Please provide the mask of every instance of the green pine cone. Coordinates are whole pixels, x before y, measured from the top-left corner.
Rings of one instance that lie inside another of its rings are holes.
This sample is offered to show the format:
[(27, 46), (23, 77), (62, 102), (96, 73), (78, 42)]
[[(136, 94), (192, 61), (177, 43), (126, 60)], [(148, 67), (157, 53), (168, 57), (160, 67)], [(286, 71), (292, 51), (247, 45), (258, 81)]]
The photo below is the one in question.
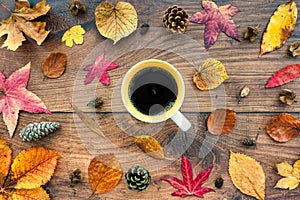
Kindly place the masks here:
[(125, 175), (126, 180), (128, 188), (128, 189), (138, 191), (142, 191), (146, 189), (149, 185), (151, 181), (151, 177), (149, 171), (143, 167), (141, 166), (136, 165), (132, 167), (131, 167)]
[(20, 136), (23, 142), (24, 141), (28, 142), (32, 141), (36, 141), (44, 137), (60, 128), (60, 124), (57, 122), (41, 122), (37, 123), (33, 123), (29, 124), (20, 131)]

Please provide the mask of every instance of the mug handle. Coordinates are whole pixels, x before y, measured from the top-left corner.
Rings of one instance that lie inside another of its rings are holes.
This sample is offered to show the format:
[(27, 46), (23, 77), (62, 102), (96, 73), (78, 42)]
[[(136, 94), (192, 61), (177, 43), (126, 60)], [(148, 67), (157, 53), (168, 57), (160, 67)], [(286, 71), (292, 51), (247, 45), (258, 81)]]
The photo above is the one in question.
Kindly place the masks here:
[(186, 131), (191, 128), (191, 124), (185, 116), (179, 111), (177, 111), (171, 118), (177, 125), (181, 130)]

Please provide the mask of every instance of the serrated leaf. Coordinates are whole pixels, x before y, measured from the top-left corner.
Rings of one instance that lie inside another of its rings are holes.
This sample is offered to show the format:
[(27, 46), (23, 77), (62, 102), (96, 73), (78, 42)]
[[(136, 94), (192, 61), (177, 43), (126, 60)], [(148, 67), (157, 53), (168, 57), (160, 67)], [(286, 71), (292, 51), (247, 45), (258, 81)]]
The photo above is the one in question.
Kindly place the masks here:
[(281, 69), (274, 74), (269, 80), (266, 86), (266, 88), (270, 88), (282, 85), (290, 82), (296, 79), (300, 74), (300, 64), (292, 64), (294, 65), (289, 65)]
[(101, 3), (96, 7), (95, 14), (95, 19), (97, 28), (100, 34), (105, 37), (111, 39), (116, 43), (121, 39), (129, 35), (137, 29), (137, 21), (138, 23), (137, 13), (134, 7), (130, 3), (126, 2), (118, 2), (115, 7), (106, 1)]
[(151, 136), (143, 135), (141, 136), (135, 136), (134, 139), (135, 144), (146, 153), (147, 153), (151, 156), (155, 158), (162, 159), (164, 159), (164, 153), (163, 149), (157, 140)]
[(0, 160), (1, 164), (0, 165), (0, 187), (2, 186), (9, 171), (12, 159), (12, 152), (10, 148), (6, 142), (6, 141), (0, 139)]
[(299, 136), (300, 134), (300, 120), (299, 122), (296, 118), (289, 114), (283, 113), (282, 113), (275, 119), (270, 123), (268, 124), (266, 129), (269, 136), (276, 141), (281, 142), (287, 142)]
[(217, 109), (211, 113), (208, 118), (207, 123), (207, 127), (209, 132), (216, 135), (227, 134), (235, 127), (236, 119), (236, 112), (232, 110), (228, 109)]
[(46, 191), (43, 188), (39, 187), (38, 188), (32, 189), (23, 189), (15, 190), (11, 193), (12, 199), (17, 200), (50, 200), (50, 198)]
[(298, 11), (295, 2), (292, 0), (280, 5), (275, 11), (273, 14), (263, 35), (259, 57), (260, 57), (264, 54), (275, 50), (279, 48), (287, 41), (291, 34), (296, 24), (297, 20)]
[(46, 149), (42, 147), (34, 147), (36, 148), (31, 148), (21, 151), (14, 161), (11, 167), (11, 179), (16, 182), (15, 189), (32, 189), (37, 188), (44, 184), (48, 182), (53, 174), (57, 164), (57, 160), (60, 156), (59, 154), (53, 151)]
[(265, 174), (261, 165), (254, 159), (244, 154), (231, 152), (230, 154), (229, 165), (229, 171), (230, 177), (235, 187), (239, 189), (242, 193), (255, 197), (255, 198), (260, 200), (264, 200), (265, 192), (265, 178), (266, 180)]
[(223, 64), (219, 61), (215, 59), (212, 58), (208, 58), (210, 59), (206, 59), (200, 66), (198, 72), (195, 73), (193, 77), (193, 81), (200, 90), (208, 90), (213, 89), (217, 87), (222, 83), (229, 78), (227, 74), (226, 70)]
[(119, 182), (120, 181), (122, 176), (122, 172), (120, 164), (116, 157), (112, 154), (103, 154), (105, 155), (100, 155), (92, 159), (88, 168), (88, 174), (89, 180), (91, 187), (93, 193), (100, 194), (105, 193), (110, 191), (115, 187), (116, 187)]

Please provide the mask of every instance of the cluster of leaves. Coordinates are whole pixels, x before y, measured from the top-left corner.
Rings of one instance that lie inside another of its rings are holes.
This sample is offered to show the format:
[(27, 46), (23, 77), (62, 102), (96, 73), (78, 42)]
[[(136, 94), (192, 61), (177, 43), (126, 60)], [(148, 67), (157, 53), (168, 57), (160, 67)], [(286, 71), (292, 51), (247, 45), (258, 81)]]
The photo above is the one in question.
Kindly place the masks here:
[(284, 178), (280, 179), (275, 186), (275, 188), (287, 189), (292, 190), (298, 187), (298, 186), (300, 182), (300, 160), (297, 160), (292, 167), (288, 162), (283, 162), (276, 165), (279, 176), (280, 175), (286, 178)]

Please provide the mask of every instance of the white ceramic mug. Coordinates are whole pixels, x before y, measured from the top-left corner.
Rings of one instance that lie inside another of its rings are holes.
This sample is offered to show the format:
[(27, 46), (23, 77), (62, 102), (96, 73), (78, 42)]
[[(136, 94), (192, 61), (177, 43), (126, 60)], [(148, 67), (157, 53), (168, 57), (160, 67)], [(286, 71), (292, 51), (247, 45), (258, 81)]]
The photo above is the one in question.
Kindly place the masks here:
[[(188, 120), (179, 110), (183, 102), (185, 94), (185, 88), (183, 79), (181, 75), (175, 67), (169, 63), (158, 59), (148, 59), (140, 62), (134, 65), (124, 76), (121, 87), (121, 95), (123, 103), (129, 113), (134, 117), (139, 120), (150, 123), (155, 123), (164, 121), (170, 118), (184, 131), (186, 131), (191, 127), (191, 123)], [(159, 104), (163, 102), (164, 105)]]

